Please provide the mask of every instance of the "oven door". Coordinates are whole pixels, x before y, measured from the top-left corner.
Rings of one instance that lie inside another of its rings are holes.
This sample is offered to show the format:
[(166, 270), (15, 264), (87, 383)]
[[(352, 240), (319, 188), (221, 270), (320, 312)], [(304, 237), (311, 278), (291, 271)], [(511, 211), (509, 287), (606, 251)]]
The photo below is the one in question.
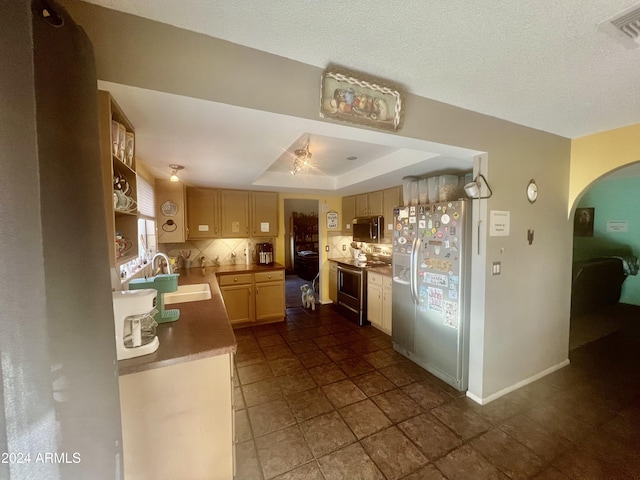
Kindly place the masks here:
[(351, 317), (355, 319), (359, 325), (364, 325), (368, 324), (366, 317), (366, 286), (365, 277), (366, 273), (365, 269), (351, 268), (339, 264), (337, 268), (338, 280), (338, 305), (352, 313)]

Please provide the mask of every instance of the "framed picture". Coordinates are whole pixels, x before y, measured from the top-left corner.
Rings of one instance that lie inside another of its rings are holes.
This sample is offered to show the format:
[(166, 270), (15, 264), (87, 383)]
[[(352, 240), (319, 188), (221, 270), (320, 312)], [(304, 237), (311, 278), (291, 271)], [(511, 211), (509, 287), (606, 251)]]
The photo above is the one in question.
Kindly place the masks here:
[(574, 220), (574, 236), (583, 237), (593, 237), (594, 231), (594, 208), (590, 207), (591, 208), (577, 208), (575, 213)]
[(338, 213), (334, 211), (328, 211), (326, 215), (327, 229), (335, 229), (339, 228), (338, 215)]
[(386, 130), (397, 131), (402, 127), (404, 114), (403, 107), (404, 93), (397, 88), (371, 77), (362, 76), (336, 67), (329, 67), (322, 73), (321, 88), (321, 106), (320, 113), (322, 117), (331, 118), (347, 122)]

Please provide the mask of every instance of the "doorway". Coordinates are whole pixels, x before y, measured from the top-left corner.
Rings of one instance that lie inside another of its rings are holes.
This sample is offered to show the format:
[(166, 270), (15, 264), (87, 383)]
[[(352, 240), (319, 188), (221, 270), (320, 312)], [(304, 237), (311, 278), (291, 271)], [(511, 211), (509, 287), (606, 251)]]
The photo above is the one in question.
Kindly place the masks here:
[(640, 275), (638, 271), (638, 258), (640, 254), (640, 245), (634, 232), (638, 231), (640, 223), (636, 213), (640, 207), (640, 161), (603, 176), (586, 189), (576, 203), (574, 218), (572, 290), (571, 294), (570, 351), (574, 349), (625, 328), (637, 322), (635, 315), (640, 307)]
[(319, 201), (312, 199), (284, 199), (285, 234), (286, 302), (286, 308), (302, 307), (301, 286), (305, 284), (315, 287), (316, 300), (318, 297), (320, 258), (319, 207)]

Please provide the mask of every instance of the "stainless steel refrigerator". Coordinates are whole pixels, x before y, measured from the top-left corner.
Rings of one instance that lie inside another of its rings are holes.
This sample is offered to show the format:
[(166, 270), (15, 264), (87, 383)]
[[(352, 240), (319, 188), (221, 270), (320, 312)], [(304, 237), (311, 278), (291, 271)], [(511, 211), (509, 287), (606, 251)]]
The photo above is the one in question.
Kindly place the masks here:
[(468, 381), (470, 242), (470, 202), (464, 200), (405, 207), (394, 208), (392, 331), (394, 349), (460, 391), (467, 390)]

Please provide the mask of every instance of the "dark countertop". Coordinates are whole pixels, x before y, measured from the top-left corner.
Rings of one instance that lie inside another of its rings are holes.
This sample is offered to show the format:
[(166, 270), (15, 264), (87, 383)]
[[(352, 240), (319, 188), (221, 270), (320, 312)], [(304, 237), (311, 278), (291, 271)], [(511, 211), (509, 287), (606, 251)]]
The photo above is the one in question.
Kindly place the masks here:
[(177, 308), (181, 311), (178, 321), (159, 324), (156, 332), (160, 345), (157, 351), (148, 355), (118, 361), (119, 376), (167, 366), (182, 362), (191, 361), (229, 353), (236, 353), (236, 339), (227, 315), (216, 277), (219, 273), (250, 273), (263, 271), (285, 269), (282, 265), (275, 263), (269, 266), (257, 265), (233, 265), (201, 268), (195, 267), (188, 270), (179, 270), (180, 276), (178, 280), (179, 285), (210, 283), (212, 299), (176, 304), (167, 304), (169, 308)]
[(378, 265), (363, 267), (359, 261), (353, 258), (345, 257), (343, 258), (330, 258), (327, 260), (334, 262), (345, 265), (353, 267), (362, 268), (369, 272), (390, 276), (392, 275), (392, 267), (390, 264), (386, 265)]

